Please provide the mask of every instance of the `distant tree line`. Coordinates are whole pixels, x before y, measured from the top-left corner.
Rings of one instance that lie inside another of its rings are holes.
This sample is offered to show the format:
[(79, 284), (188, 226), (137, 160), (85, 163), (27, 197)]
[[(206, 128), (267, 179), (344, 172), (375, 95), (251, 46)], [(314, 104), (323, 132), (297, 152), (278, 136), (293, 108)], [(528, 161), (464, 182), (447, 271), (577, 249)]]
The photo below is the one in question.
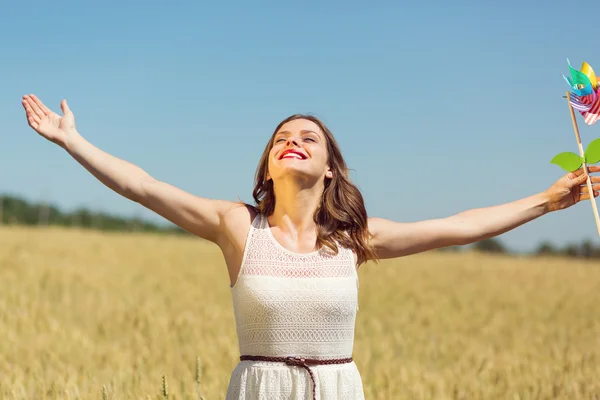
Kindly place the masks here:
[(87, 228), (109, 231), (119, 231), (164, 233), (187, 234), (184, 230), (174, 225), (162, 226), (137, 218), (127, 218), (100, 212), (91, 211), (85, 208), (79, 208), (71, 212), (64, 212), (54, 205), (30, 202), (22, 198), (9, 195), (0, 195), (0, 224), (9, 225), (48, 226), (48, 225), (57, 226)]
[[(37, 226), (51, 225), (58, 226), (86, 228), (109, 231), (150, 232), (163, 233), (188, 234), (186, 231), (172, 224), (162, 226), (137, 218), (129, 218), (98, 212), (91, 211), (85, 208), (80, 208), (70, 212), (64, 212), (55, 206), (47, 204), (30, 202), (22, 198), (8, 195), (0, 195), (0, 224)], [(595, 246), (589, 239), (578, 243), (570, 243), (560, 248), (549, 242), (541, 242), (532, 254), (550, 256), (560, 256), (580, 258), (600, 258), (600, 246)], [(453, 252), (468, 249), (486, 253), (505, 254), (516, 254), (503, 244), (499, 238), (491, 238), (477, 242), (472, 245), (463, 247), (453, 246), (442, 250)]]
[[(534, 251), (530, 253), (531, 255), (544, 256), (555, 256), (594, 259), (600, 259), (600, 246), (595, 246), (591, 240), (585, 240), (580, 243), (569, 243), (563, 246), (557, 246), (552, 243), (545, 241), (540, 243)], [(516, 254), (517, 252), (510, 250), (499, 238), (492, 238), (479, 241), (469, 246), (462, 247), (454, 246), (444, 249), (444, 251), (458, 252), (466, 248), (485, 253), (504, 254)]]

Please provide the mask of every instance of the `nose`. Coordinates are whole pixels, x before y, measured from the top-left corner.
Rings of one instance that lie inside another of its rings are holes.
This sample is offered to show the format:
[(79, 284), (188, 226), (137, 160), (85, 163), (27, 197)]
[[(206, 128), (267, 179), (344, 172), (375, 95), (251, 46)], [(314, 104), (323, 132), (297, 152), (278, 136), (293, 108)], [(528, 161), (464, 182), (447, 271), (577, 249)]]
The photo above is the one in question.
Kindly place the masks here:
[(298, 146), (298, 144), (299, 142), (297, 138), (291, 136), (287, 138), (286, 145), (286, 146), (290, 146), (290, 145), (294, 146)]

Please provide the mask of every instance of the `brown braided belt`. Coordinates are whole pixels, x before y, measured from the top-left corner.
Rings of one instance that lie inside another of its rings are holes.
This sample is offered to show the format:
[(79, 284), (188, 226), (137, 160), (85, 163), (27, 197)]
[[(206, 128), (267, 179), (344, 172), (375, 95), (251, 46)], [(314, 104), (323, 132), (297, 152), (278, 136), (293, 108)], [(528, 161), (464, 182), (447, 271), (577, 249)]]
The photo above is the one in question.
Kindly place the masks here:
[(342, 364), (349, 363), (353, 361), (352, 357), (340, 359), (330, 359), (324, 360), (300, 358), (301, 357), (276, 357), (244, 355), (240, 357), (240, 361), (256, 361), (277, 362), (281, 362), (287, 365), (301, 367), (307, 370), (310, 376), (313, 386), (313, 400), (316, 400), (316, 386), (313, 373), (309, 366), (310, 365), (323, 365)]

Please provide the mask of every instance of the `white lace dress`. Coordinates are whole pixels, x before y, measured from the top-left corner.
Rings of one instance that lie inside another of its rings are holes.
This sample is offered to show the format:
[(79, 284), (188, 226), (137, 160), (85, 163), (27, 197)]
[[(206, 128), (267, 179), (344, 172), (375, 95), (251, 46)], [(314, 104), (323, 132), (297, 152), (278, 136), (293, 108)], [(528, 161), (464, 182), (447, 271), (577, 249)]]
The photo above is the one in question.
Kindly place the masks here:
[[(352, 356), (356, 313), (358, 309), (358, 278), (352, 251), (342, 247), (336, 256), (327, 248), (308, 254), (294, 253), (286, 249), (276, 241), (268, 225), (267, 219), (259, 214), (254, 220), (249, 231), (240, 272), (235, 284), (231, 289), (240, 354), (255, 356), (286, 357), (295, 356), (310, 359), (333, 359), (348, 358)], [(304, 368), (273, 362), (244, 360), (239, 362), (232, 373), (225, 400), (307, 400), (313, 398), (313, 385), (308, 371)], [(361, 377), (355, 363), (351, 362), (342, 364), (309, 366), (314, 375), (316, 398), (321, 400), (338, 399), (364, 399)]]

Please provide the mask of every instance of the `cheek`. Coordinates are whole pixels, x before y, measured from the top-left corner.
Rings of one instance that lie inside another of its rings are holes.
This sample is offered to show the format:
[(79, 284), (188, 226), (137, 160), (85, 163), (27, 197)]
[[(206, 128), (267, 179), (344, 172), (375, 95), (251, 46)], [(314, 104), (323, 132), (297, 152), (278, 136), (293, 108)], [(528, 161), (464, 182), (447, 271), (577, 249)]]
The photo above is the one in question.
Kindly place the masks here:
[(313, 155), (314, 155), (323, 163), (328, 163), (328, 154), (327, 149), (320, 148), (314, 152)]
[(272, 159), (279, 150), (281, 146), (274, 144), (270, 151), (269, 152), (269, 159)]
[(275, 155), (277, 151), (274, 147), (269, 153), (267, 160), (267, 171), (268, 173), (271, 169), (273, 164), (273, 160)]

